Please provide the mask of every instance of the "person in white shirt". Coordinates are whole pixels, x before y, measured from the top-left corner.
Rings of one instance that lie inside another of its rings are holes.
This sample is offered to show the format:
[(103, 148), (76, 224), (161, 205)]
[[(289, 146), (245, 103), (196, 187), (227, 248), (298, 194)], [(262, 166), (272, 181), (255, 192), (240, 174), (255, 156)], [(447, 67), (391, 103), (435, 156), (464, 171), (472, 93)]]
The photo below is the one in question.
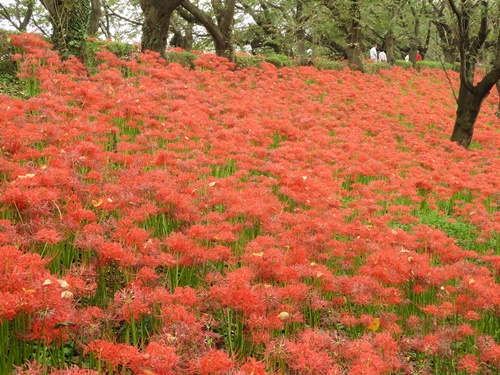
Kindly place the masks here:
[(387, 56), (385, 52), (386, 51), (381, 50), (378, 56), (379, 61), (382, 62), (387, 62)]
[(376, 63), (377, 61), (377, 44), (373, 44), (375, 45), (370, 49), (370, 58), (372, 61)]
[(248, 55), (252, 55), (252, 46), (248, 43), (246, 43), (244, 47), (245, 53)]

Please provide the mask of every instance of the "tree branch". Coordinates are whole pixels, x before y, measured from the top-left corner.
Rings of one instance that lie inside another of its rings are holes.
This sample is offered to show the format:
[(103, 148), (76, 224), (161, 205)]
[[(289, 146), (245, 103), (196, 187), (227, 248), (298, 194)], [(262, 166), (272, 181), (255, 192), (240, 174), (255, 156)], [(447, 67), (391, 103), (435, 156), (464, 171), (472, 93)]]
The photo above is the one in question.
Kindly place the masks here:
[(0, 4), (0, 15), (1, 15), (13, 26), (18, 30), (20, 30), (19, 29), (15, 23), (12, 20), (8, 11), (4, 6), (5, 5)]
[(495, 69), (499, 69), (500, 71), (500, 33), (499, 33), (497, 38), (496, 53), (495, 59), (493, 63), (494, 70)]
[(236, 0), (226, 0), (224, 11), (221, 13), (221, 17), (219, 22), (219, 26), (221, 30), (222, 34), (227, 35), (232, 28), (233, 26), (234, 20), (235, 6)]
[(138, 22), (122, 16), (114, 12), (111, 8), (107, 3), (104, 3), (104, 6), (108, 13), (108, 15), (112, 15), (112, 16), (130, 23), (131, 24), (138, 26), (142, 26), (142, 23)]
[(176, 9), (176, 10), (181, 17), (186, 21), (190, 23), (197, 24), (199, 24), (198, 20), (194, 17), (185, 9), (182, 6)]
[(488, 26), (488, 0), (482, 0), (481, 3), (482, 6), (480, 28), (477, 35), (474, 39), (472, 45), (473, 53), (477, 53), (484, 43), (489, 33)]
[(459, 28), (459, 32), (462, 33), (462, 19), (461, 14), (458, 9), (454, 1), (455, 0), (448, 0), (448, 4), (449, 4), (453, 12), (456, 16), (458, 21)]
[(28, 3), (27, 8), (27, 10), (22, 22), (21, 22), (20, 26), (20, 30), (25, 31), (27, 30), (27, 27), (32, 17), (34, 9), (34, 0), (32, 0)]
[(40, 30), (41, 33), (46, 36), (48, 35), (48, 33), (41, 25), (40, 26), (36, 20), (36, 18), (34, 18), (33, 21), (34, 24), (37, 29)]
[(183, 0), (180, 5), (195, 17), (207, 30), (212, 36), (216, 36), (220, 39), (223, 39), (223, 36), (220, 30), (210, 17), (204, 12), (196, 6), (191, 3), (187, 0)]

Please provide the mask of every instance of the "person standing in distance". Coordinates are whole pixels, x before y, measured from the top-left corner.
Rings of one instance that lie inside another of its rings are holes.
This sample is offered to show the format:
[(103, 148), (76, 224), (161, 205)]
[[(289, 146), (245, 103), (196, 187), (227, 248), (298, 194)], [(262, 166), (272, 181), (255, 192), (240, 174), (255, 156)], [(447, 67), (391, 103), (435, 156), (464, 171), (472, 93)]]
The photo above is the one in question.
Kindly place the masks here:
[(378, 61), (377, 58), (377, 45), (376, 42), (370, 50), (370, 59), (374, 62), (376, 63)]
[(379, 62), (387, 62), (387, 56), (384, 50), (381, 50), (378, 56)]
[(244, 46), (244, 50), (247, 55), (251, 56), (252, 54), (252, 47), (248, 41)]

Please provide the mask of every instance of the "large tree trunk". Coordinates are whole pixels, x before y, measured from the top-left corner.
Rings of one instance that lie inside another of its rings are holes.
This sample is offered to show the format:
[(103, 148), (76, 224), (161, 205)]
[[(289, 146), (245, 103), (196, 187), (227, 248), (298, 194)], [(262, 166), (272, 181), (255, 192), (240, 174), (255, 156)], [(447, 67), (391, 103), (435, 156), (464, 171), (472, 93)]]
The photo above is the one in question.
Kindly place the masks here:
[(444, 57), (444, 61), (445, 63), (454, 64), (456, 60), (456, 48), (452, 46), (448, 47), (447, 46), (443, 46), (442, 49)]
[(232, 43), (232, 38), (229, 39), (224, 36), (220, 37), (222, 35), (218, 34), (214, 36), (212, 36), (214, 43), (215, 47), (215, 51), (217, 56), (226, 57), (229, 61), (234, 62), (235, 60), (235, 52), (234, 47)]
[(193, 39), (193, 24), (188, 22), (184, 30), (178, 28), (173, 22), (171, 26), (173, 32), (173, 36), (170, 41), (170, 45), (174, 47), (179, 47), (189, 52), (193, 47), (194, 40)]
[(358, 0), (352, 0), (350, 8), (350, 15), (351, 17), (349, 29), (348, 42), (347, 54), (348, 58), (348, 63), (351, 69), (358, 70), (363, 72), (362, 55), (361, 45), (362, 37), (361, 18), (361, 14)]
[(411, 39), (409, 57), (410, 61), (412, 64), (413, 68), (416, 68), (417, 64), (416, 57), (418, 51), (419, 39), (419, 35), (420, 21), (418, 15), (415, 15), (415, 20), (413, 33)]
[(224, 37), (224, 44), (223, 42), (224, 50), (219, 50), (218, 55), (226, 57), (232, 62), (235, 62), (235, 51), (233, 41), (233, 34), (234, 18), (236, 7), (236, 0), (226, 0), (224, 4), (225, 5), (223, 9), (217, 16), (219, 29)]
[(182, 0), (140, 0), (140, 4), (144, 17), (144, 21), (142, 29), (141, 47), (142, 51), (149, 50), (157, 52), (162, 56), (165, 57), (170, 20), (173, 13), (180, 4)]
[(386, 35), (385, 40), (385, 46), (387, 58), (387, 62), (392, 65), (394, 65), (396, 59), (395, 58), (394, 50), (395, 38), (393, 33), (392, 30)]
[(462, 84), (460, 86), (458, 102), (457, 115), (452, 135), (451, 140), (468, 149), (472, 140), (474, 128), (483, 100), (488, 94), (495, 83), (494, 80), (498, 80), (500, 77), (500, 71), (497, 71), (496, 76), (499, 78), (490, 77), (489, 82), (483, 82), (486, 78), (480, 83), (485, 83), (481, 86), (476, 86), (472, 92)]
[(90, 18), (90, 0), (81, 0), (77, 1), (69, 0), (41, 0), (42, 4), (49, 12), (50, 20), (53, 29), (52, 40), (55, 49), (61, 52), (62, 56), (74, 55), (84, 60), (87, 58), (87, 34)]
[[(452, 135), (450, 139), (467, 149), (471, 142), (476, 121), (483, 101), (489, 93), (494, 85), (497, 84), (500, 78), (500, 65), (491, 71), (475, 86), (471, 85), (471, 77), (474, 67), (473, 62), (469, 61), (464, 69), (468, 69), (469, 77), (461, 77), (461, 81), (460, 85), (457, 110), (457, 115)], [(496, 60), (500, 62), (500, 58)]]
[(459, 95), (457, 103), (458, 105), (456, 114), (457, 115), (452, 135), (451, 140), (466, 148), (468, 148), (471, 142), (473, 134), (474, 126), (478, 116), (482, 102), (482, 99), (476, 96), (465, 87), (462, 83), (459, 90)]
[(91, 0), (91, 9), (90, 20), (88, 30), (88, 35), (93, 36), (95, 36), (98, 32), (99, 28), (100, 20), (102, 13), (101, 4), (101, 0)]
[(395, 41), (395, 35), (394, 30), (396, 27), (400, 9), (401, 7), (401, 0), (396, 0), (391, 4), (390, 17), (390, 26), (385, 37), (385, 47), (387, 58), (387, 62), (392, 65), (395, 64), (396, 59), (394, 51)]
[(487, 73), (480, 82), (474, 85), (474, 72), (477, 56), (486, 39), (489, 32), (488, 23), (488, 1), (482, 2), (483, 8), (482, 7), (480, 26), (476, 35), (472, 38), (472, 32), (470, 28), (471, 20), (471, 3), (460, 2), (460, 9), (454, 0), (447, 0), (458, 21), (460, 44), (459, 42), (460, 60), (460, 85), (457, 111), (457, 115), (451, 140), (468, 149), (471, 142), (475, 123), (484, 98), (488, 95), (492, 88), (500, 79), (500, 33), (498, 34), (496, 44), (496, 54), (493, 62), (491, 71)]

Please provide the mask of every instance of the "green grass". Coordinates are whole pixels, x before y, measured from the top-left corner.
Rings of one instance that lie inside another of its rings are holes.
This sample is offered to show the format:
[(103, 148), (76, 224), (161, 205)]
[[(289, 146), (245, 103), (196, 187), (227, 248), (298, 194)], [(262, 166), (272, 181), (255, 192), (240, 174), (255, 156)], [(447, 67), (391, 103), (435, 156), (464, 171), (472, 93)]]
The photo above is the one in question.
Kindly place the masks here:
[(227, 160), (226, 164), (222, 164), (216, 165), (212, 167), (211, 176), (215, 177), (216, 178), (226, 178), (231, 176), (235, 174), (237, 170), (236, 162), (232, 160)]

